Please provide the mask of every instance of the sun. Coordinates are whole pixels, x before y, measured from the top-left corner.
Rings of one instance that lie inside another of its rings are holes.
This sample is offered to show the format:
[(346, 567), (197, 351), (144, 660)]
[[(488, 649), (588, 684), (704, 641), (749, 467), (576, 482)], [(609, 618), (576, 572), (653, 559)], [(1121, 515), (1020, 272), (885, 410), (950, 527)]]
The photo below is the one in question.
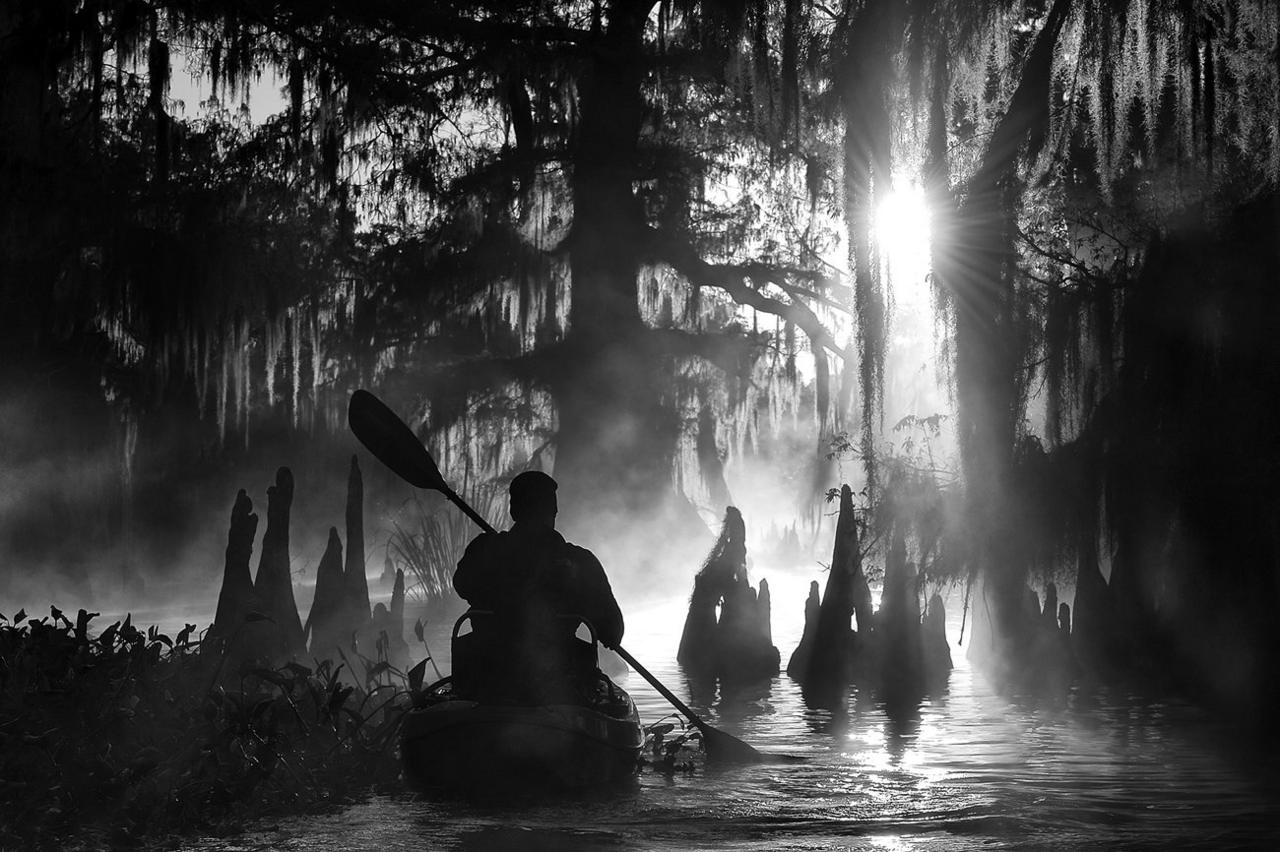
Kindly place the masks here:
[(930, 264), (930, 214), (923, 187), (918, 183), (895, 180), (891, 190), (877, 207), (874, 222), (874, 232), (884, 270), (899, 300), (912, 300), (927, 293), (926, 283)]

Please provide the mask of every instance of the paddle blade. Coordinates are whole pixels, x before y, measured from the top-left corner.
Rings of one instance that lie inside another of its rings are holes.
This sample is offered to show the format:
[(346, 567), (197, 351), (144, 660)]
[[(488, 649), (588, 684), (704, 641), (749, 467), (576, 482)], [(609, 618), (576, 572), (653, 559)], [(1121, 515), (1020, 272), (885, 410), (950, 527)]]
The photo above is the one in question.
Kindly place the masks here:
[(725, 732), (715, 728), (704, 722), (699, 727), (709, 762), (722, 763), (757, 763), (765, 760), (765, 755), (747, 743)]
[(354, 392), (349, 402), (348, 417), (351, 430), (360, 441), (376, 458), (409, 483), (420, 488), (444, 490), (446, 486), (434, 460), (409, 427), (388, 407), (370, 392), (361, 389)]

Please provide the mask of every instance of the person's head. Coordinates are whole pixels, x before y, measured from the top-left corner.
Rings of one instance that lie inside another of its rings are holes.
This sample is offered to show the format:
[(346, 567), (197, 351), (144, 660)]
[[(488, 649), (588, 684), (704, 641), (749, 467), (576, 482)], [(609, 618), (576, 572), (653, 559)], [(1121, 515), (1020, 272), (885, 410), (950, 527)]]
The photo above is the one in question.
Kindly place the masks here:
[(556, 495), (557, 483), (551, 476), (540, 471), (526, 471), (514, 477), (509, 486), (511, 518), (518, 523), (541, 525), (554, 528), (558, 507)]

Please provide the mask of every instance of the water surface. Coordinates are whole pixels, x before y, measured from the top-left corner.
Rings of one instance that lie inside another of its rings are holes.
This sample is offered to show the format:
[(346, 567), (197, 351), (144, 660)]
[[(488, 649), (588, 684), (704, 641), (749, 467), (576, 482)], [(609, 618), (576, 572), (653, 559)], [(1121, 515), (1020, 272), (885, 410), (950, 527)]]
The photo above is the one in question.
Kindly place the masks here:
[[(183, 848), (208, 852), (252, 850), (570, 850), (901, 850), (1141, 848), (1280, 849), (1280, 787), (1267, 763), (1188, 705), (1114, 693), (1035, 700), (997, 695), (955, 646), (960, 613), (948, 618), (956, 666), (945, 694), (929, 697), (916, 709), (889, 714), (875, 696), (852, 690), (839, 710), (810, 708), (787, 676), (727, 695), (687, 682), (674, 662), (684, 603), (672, 602), (628, 607), (627, 648), (711, 722), (763, 750), (805, 756), (804, 762), (699, 770), (667, 777), (647, 768), (629, 788), (580, 796), (485, 802), (404, 794), (380, 795), (330, 816), (289, 819), (232, 839), (195, 840)], [(775, 640), (785, 659), (797, 643), (807, 578), (772, 577)], [(618, 679), (632, 694), (647, 725), (672, 712), (670, 707), (634, 672)], [(439, 659), (447, 658), (444, 626), (433, 625), (428, 638)]]

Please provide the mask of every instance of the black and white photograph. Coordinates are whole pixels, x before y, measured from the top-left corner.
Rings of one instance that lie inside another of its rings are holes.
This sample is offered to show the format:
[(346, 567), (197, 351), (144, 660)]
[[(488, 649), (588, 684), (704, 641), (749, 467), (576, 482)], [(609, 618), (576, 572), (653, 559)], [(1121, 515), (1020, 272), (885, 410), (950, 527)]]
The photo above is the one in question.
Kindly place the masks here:
[(0, 0), (0, 852), (142, 850), (186, 852), (897, 852), (1280, 849), (1280, 0)]

